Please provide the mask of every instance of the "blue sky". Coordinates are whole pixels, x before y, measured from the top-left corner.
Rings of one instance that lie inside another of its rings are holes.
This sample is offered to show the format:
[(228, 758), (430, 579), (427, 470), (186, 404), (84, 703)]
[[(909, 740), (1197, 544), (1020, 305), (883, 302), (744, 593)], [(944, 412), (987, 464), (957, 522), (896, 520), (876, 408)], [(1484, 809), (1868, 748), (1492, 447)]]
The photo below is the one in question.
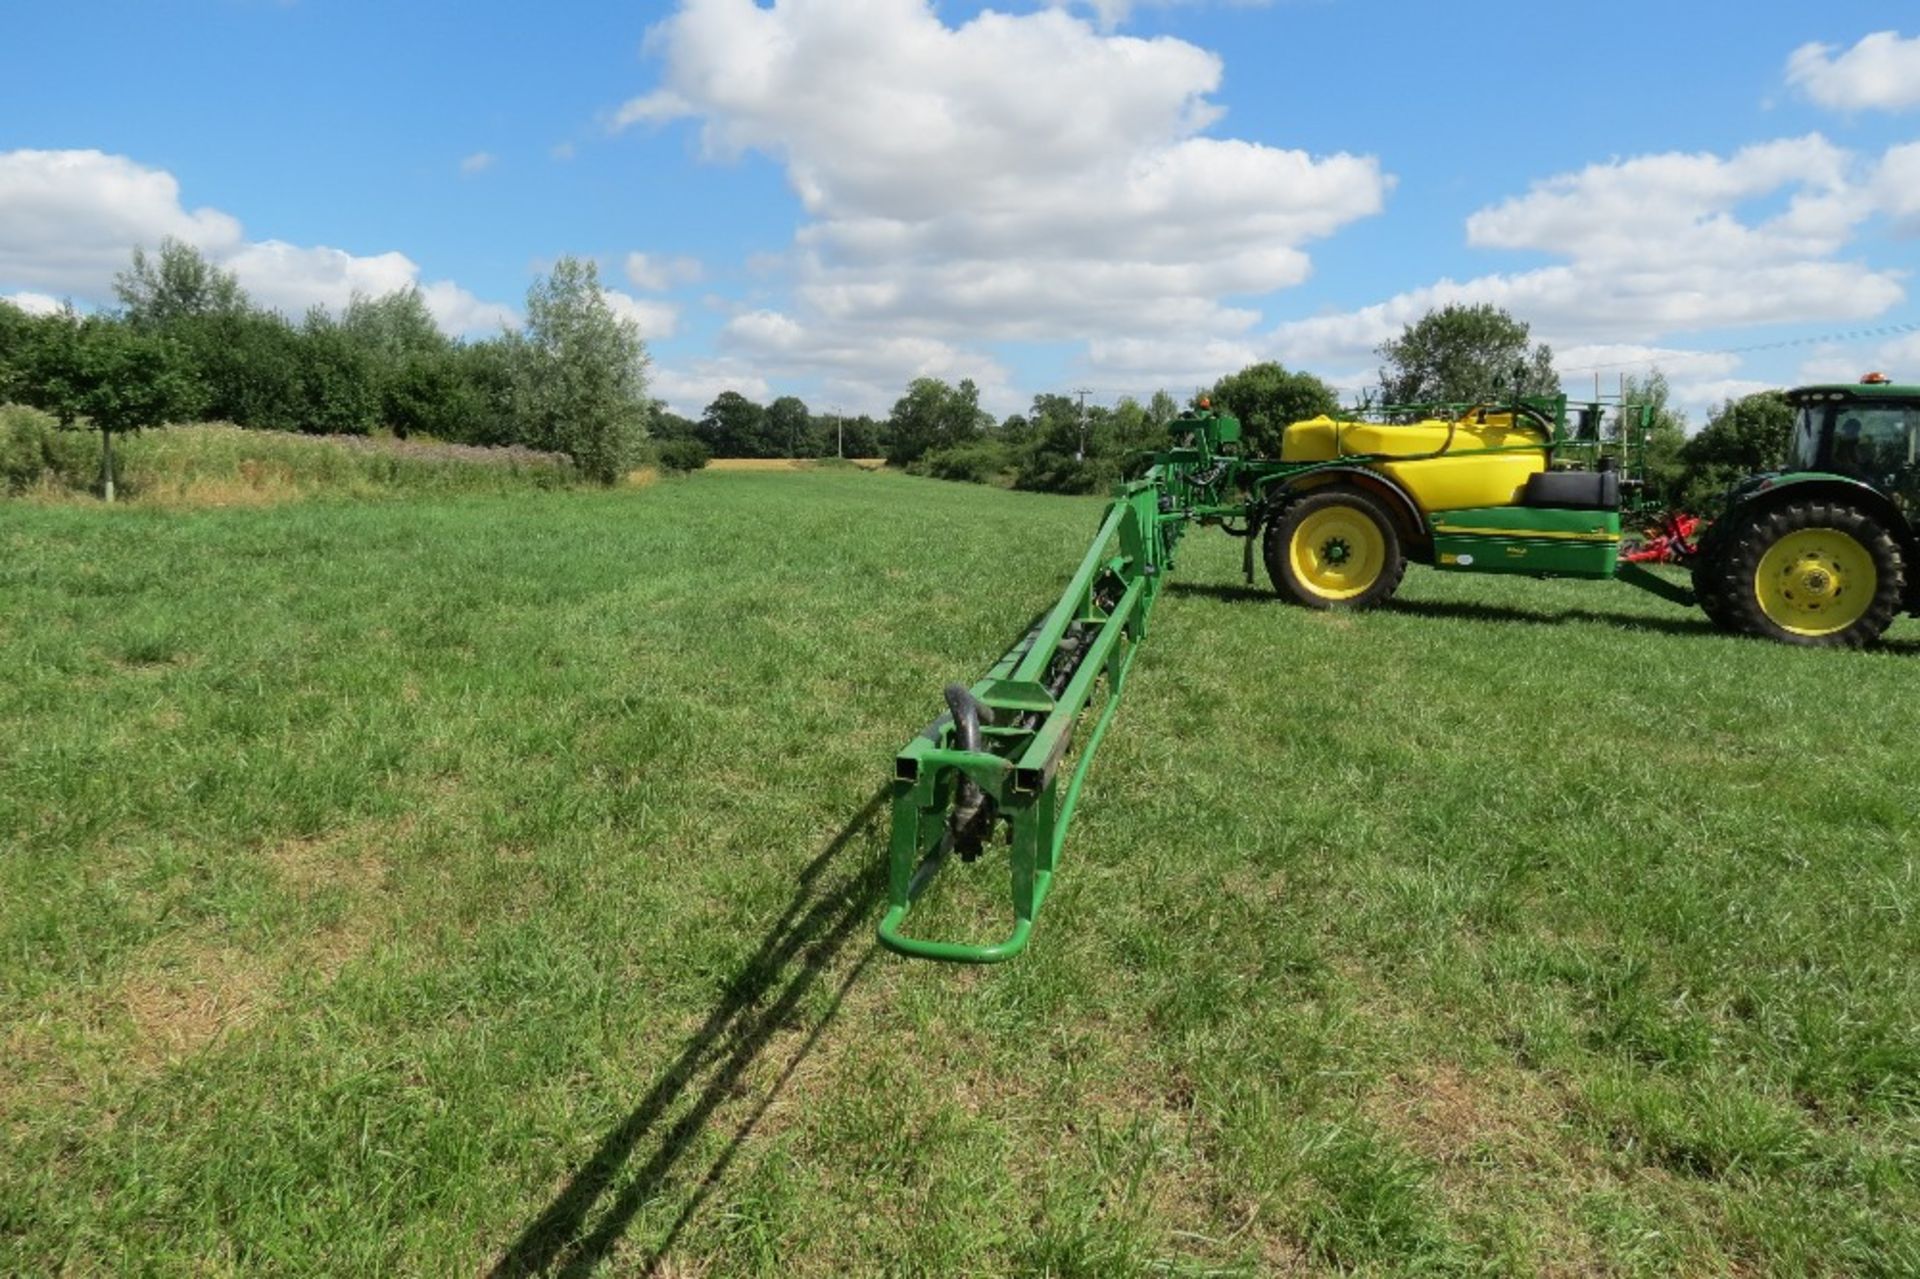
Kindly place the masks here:
[(1570, 386), (1663, 367), (1695, 414), (1727, 393), (1878, 368), (1920, 379), (1914, 268), (1920, 243), (1920, 18), (1883, 3), (1419, 4), (1383, 0), (979, 5), (900, 0), (690, 0), (674, 5), (188, 1), (26, 7), (9, 16), (10, 72), (0, 84), (0, 297), (102, 303), (132, 246), (177, 234), (236, 271), (256, 297), (288, 311), (417, 283), (450, 331), (481, 333), (513, 320), (532, 276), (563, 252), (597, 258), (612, 300), (648, 334), (657, 392), (690, 414), (725, 386), (763, 397), (792, 390), (819, 408), (882, 410), (913, 375), (973, 376), (1002, 413), (1039, 391), (1089, 386), (1098, 398), (1192, 388), (1254, 359), (1276, 358), (1357, 390), (1373, 375), (1372, 347), (1432, 304), (1484, 300), (1506, 305), (1555, 345)]

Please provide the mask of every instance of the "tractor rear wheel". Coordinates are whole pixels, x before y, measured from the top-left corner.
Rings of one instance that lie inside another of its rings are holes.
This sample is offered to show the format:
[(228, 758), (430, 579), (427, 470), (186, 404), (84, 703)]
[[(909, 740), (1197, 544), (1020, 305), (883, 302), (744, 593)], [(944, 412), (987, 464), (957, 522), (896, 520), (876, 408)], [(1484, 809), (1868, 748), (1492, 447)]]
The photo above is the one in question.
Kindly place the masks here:
[(1332, 485), (1311, 490), (1288, 503), (1267, 527), (1262, 551), (1275, 590), (1284, 598), (1308, 607), (1365, 609), (1390, 599), (1405, 573), (1405, 554), (1392, 516), (1377, 498), (1359, 487)]
[(1905, 595), (1905, 566), (1901, 549), (1887, 529), (1870, 515), (1847, 505), (1808, 501), (1788, 504), (1747, 516), (1735, 515), (1716, 552), (1696, 578), (1701, 601), (1710, 618), (1726, 617), (1731, 628), (1748, 635), (1804, 646), (1859, 647), (1874, 643), (1891, 623)]
[(1728, 590), (1725, 584), (1727, 542), (1716, 527), (1709, 529), (1700, 541), (1692, 569), (1692, 582), (1696, 600), (1712, 624), (1719, 630), (1737, 633), (1740, 629), (1732, 613)]

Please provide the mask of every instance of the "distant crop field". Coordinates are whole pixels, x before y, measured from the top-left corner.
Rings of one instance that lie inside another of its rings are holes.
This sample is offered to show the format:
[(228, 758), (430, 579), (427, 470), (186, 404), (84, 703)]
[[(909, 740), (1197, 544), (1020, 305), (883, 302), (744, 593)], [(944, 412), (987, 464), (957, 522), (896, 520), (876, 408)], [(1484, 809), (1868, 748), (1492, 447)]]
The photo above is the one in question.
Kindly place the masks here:
[(787, 472), (816, 470), (824, 466), (849, 465), (865, 470), (878, 470), (887, 464), (884, 458), (813, 459), (807, 458), (713, 458), (706, 464), (709, 469), (721, 471)]
[[(1920, 626), (1905, 620), (1876, 653), (1798, 651), (1718, 636), (1698, 617), (1621, 586), (1410, 575), (1394, 607), (1358, 617), (1291, 610), (1239, 582), (1239, 544), (1206, 530), (1190, 535), (1067, 845), (1062, 873), (1026, 956), (990, 971), (912, 964), (876, 950), (890, 755), (937, 712), (943, 681), (974, 678), (1055, 594), (1094, 529), (1102, 504), (837, 468), (667, 477), (643, 489), (193, 510), (19, 504), (0, 519), (0, 1274), (1084, 1275), (1920, 1273), (1920, 777)], [(920, 928), (984, 920), (1006, 891), (993, 857), (947, 872)]]

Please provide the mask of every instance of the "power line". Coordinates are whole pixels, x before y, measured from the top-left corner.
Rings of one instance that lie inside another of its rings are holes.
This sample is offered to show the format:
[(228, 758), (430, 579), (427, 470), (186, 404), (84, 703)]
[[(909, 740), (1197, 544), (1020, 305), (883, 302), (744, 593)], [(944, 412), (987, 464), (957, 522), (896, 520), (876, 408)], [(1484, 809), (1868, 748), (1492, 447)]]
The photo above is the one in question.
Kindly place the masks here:
[[(1663, 353), (1669, 358), (1705, 355), (1739, 354), (1833, 343), (1845, 343), (1920, 332), (1920, 322), (1904, 322), (1873, 327), (1739, 346), (1698, 350), (1673, 349)], [(1644, 357), (1639, 359), (1601, 363), (1555, 369), (1562, 374), (1566, 374), (1655, 365), (1660, 362), (1658, 357)]]

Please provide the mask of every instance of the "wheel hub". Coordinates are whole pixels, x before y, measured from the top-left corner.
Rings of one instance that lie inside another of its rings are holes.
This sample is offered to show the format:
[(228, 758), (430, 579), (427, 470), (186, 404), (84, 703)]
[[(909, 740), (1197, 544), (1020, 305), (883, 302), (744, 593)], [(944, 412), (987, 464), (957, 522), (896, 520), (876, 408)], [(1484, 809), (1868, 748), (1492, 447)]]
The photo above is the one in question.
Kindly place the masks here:
[(1870, 608), (1877, 585), (1877, 572), (1868, 551), (1846, 531), (1825, 527), (1795, 529), (1779, 538), (1760, 558), (1754, 582), (1760, 608), (1770, 621), (1791, 634), (1814, 636), (1834, 634), (1854, 624)]
[(1344, 564), (1352, 555), (1351, 549), (1345, 540), (1341, 538), (1332, 538), (1322, 545), (1321, 552), (1322, 557), (1327, 563), (1335, 565)]

